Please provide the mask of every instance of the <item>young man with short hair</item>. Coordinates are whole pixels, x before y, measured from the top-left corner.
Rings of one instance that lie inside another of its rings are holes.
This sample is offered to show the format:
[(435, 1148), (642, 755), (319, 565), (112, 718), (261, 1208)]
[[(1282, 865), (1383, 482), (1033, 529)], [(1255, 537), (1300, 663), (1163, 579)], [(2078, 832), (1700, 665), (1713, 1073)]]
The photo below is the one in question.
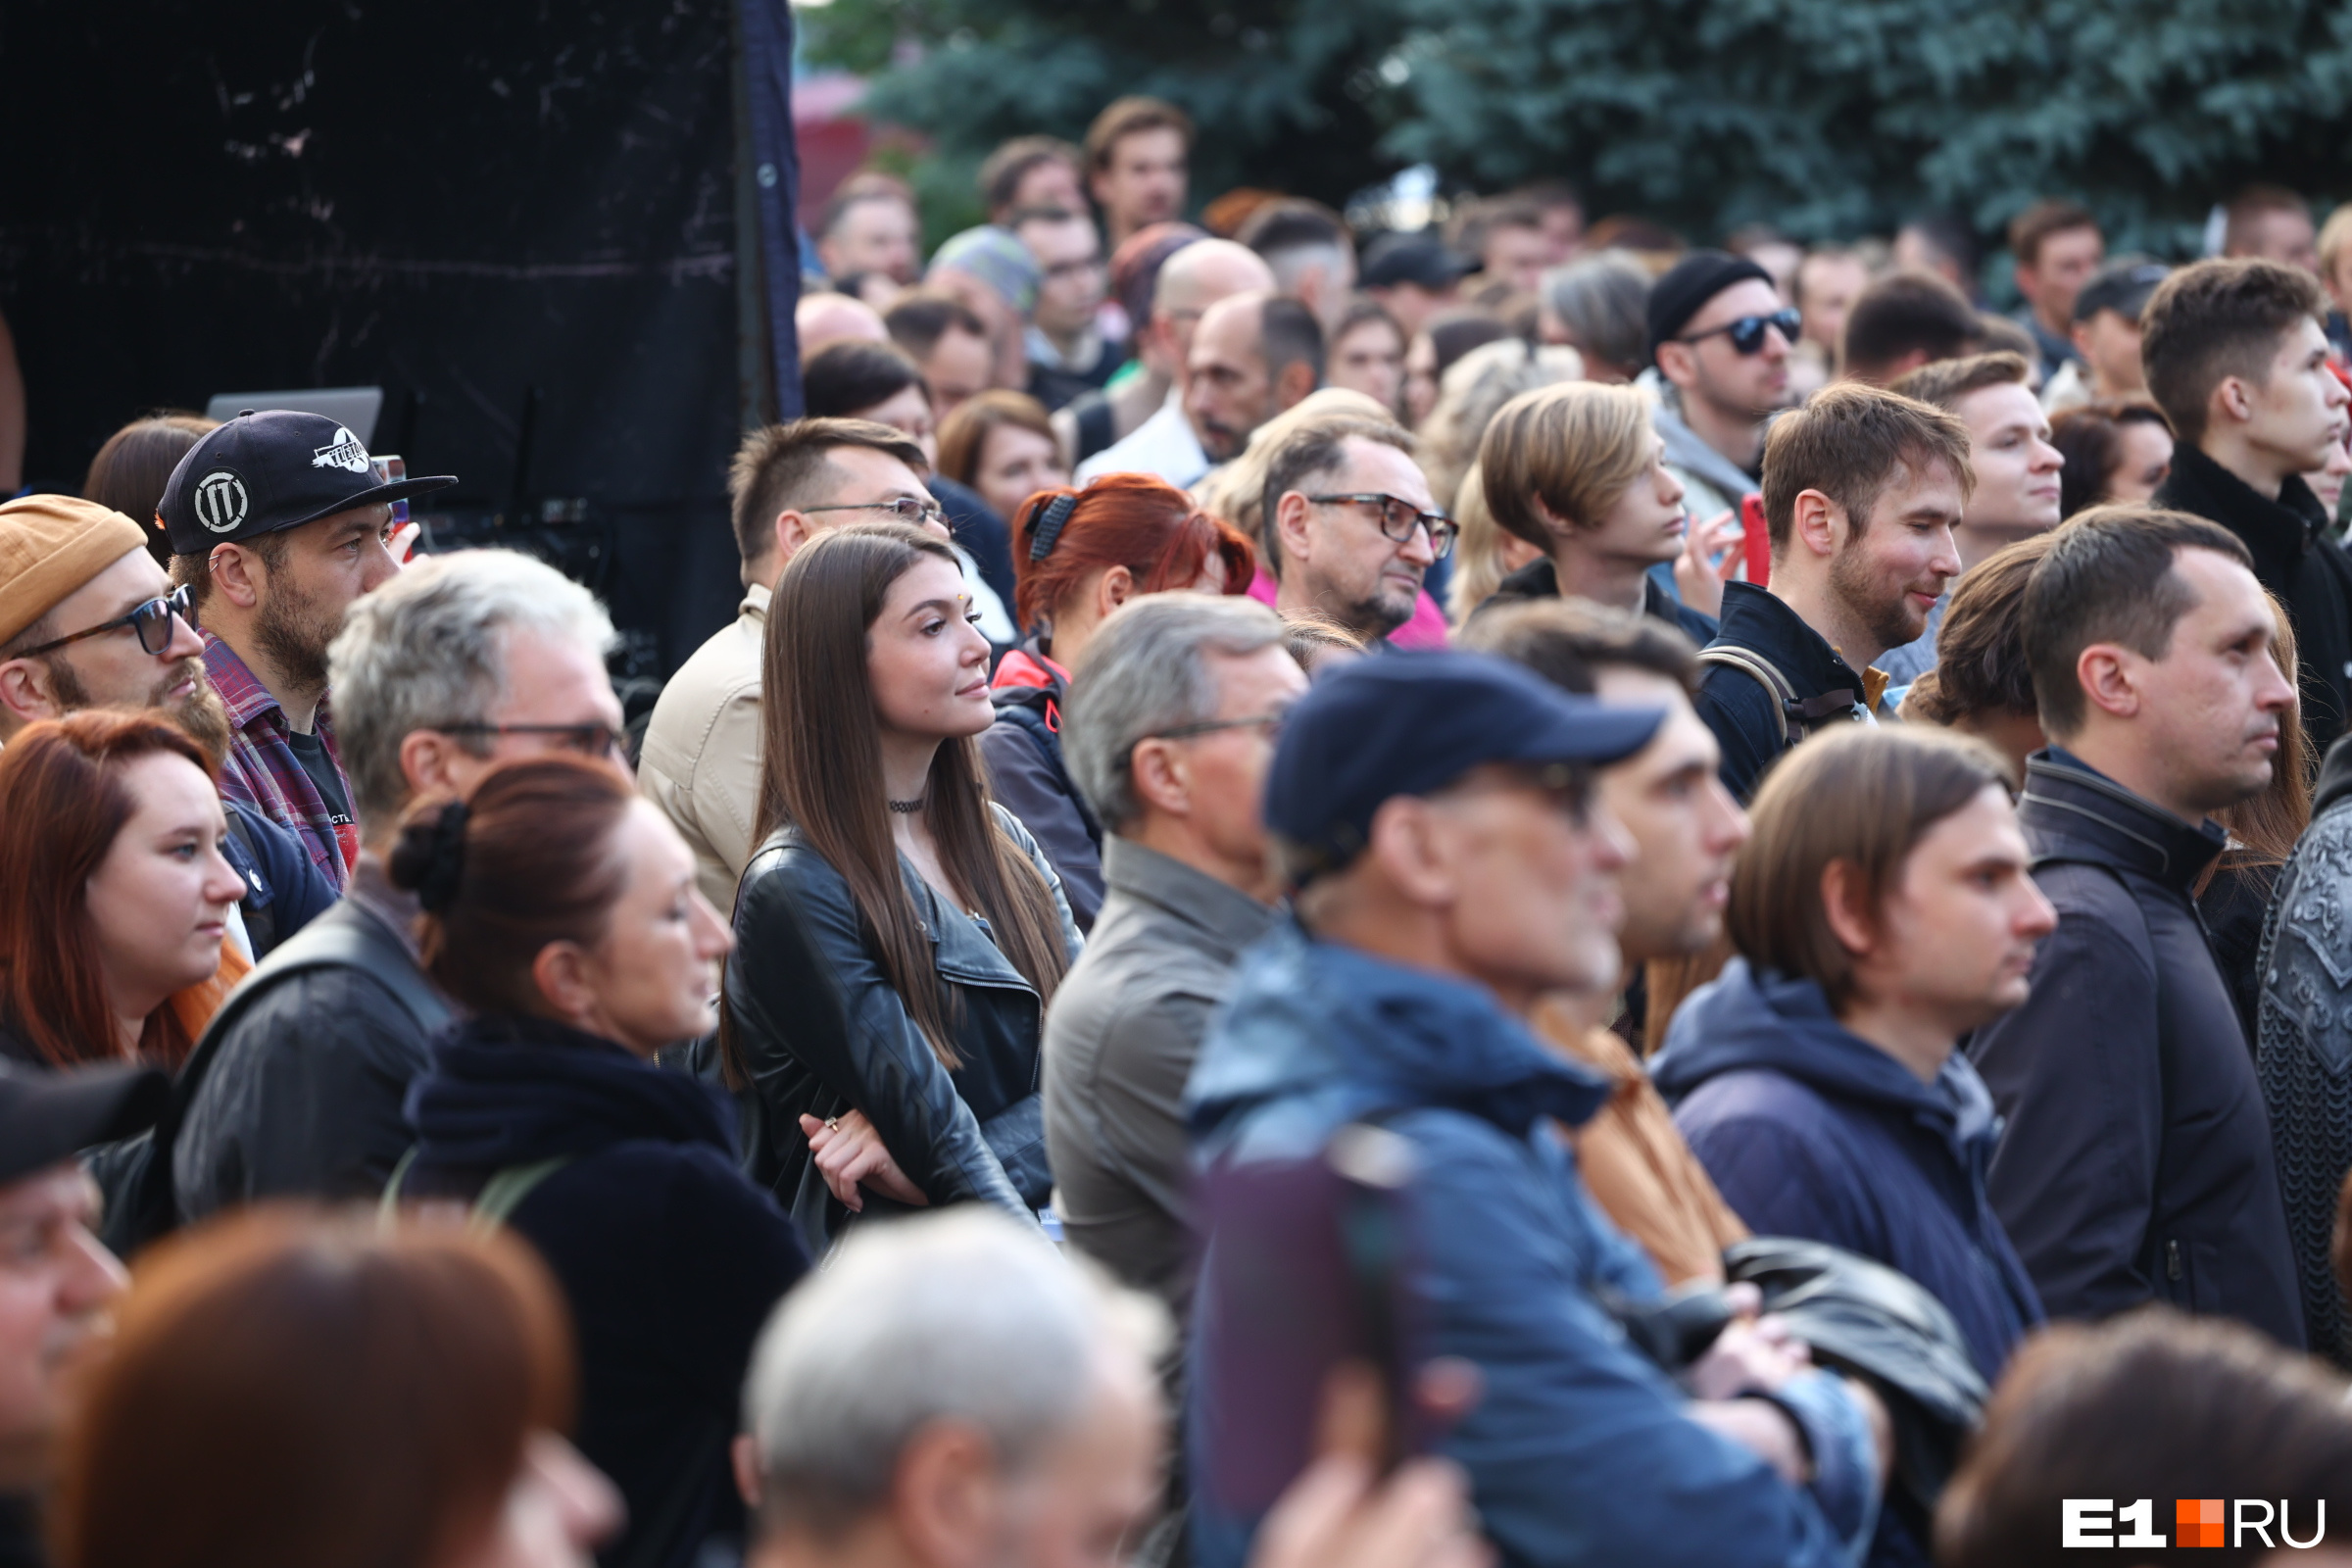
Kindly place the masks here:
[(2240, 542), (2212, 522), (2149, 507), (2096, 507), (2065, 524), (2030, 579), (2021, 620), (2048, 750), (2031, 760), (2019, 811), (2040, 890), (2058, 910), (2058, 929), (2036, 951), (2025, 1004), (1975, 1033), (1967, 1048), (2007, 1125), (1990, 1167), (1990, 1195), (2051, 1316), (2100, 1318), (2153, 1301), (2242, 1320), (2293, 1349), (2305, 1347), (2304, 1315), (2255, 1063), (2194, 903), (2196, 885), (2229, 837), (2210, 815), (2266, 789), (2294, 692), (2271, 654), (2275, 617)]
[(246, 412), (206, 434), (178, 464), (158, 505), (172, 546), (173, 582), (188, 589), (201, 621), (206, 672), (228, 710), (231, 730), (220, 792), (300, 835), (313, 860), (337, 890), (344, 888), (360, 849), (360, 835), (329, 711), (327, 650), (352, 603), (390, 579), (400, 568), (389, 553), (393, 502), (456, 485), (454, 475), (378, 482), (366, 447), (337, 422), (306, 412)]
[(1009, 227), (1014, 215), (1029, 210), (1057, 209), (1078, 214), (1087, 212), (1081, 170), (1084, 155), (1078, 147), (1054, 136), (1028, 135), (1011, 138), (998, 146), (981, 165), (976, 182), (991, 224)]
[(2275, 184), (2255, 184), (2238, 193), (2226, 207), (2222, 257), (2229, 259), (2252, 258), (2269, 261), (2318, 275), (2320, 271), (2317, 236), (2309, 202), (2293, 191)]
[[(1611, 986), (1619, 957), (1613, 933), (1629, 842), (1592, 791), (1592, 770), (1633, 755), (1658, 728), (1656, 710), (1613, 709), (1563, 694), (1528, 671), (1477, 655), (1419, 653), (1354, 662), (1323, 676), (1292, 711), (1267, 781), (1266, 817), (1295, 911), (1248, 955), (1187, 1092), (1203, 1165), (1231, 1169), (1311, 1155), (1346, 1125), (1367, 1117), (1409, 1149), (1408, 1202), (1419, 1215), (1404, 1287), (1427, 1310), (1425, 1353), (1465, 1358), (1483, 1373), (1483, 1396), (1442, 1443), (1468, 1474), (1485, 1531), (1505, 1560), (1579, 1567), (1608, 1563), (1825, 1565), (1851, 1561), (1876, 1512), (1879, 1459), (1867, 1397), (1842, 1379), (1790, 1362), (1744, 1313), (1733, 1320), (1680, 1386), (1636, 1352), (1604, 1302), (1654, 1303), (1662, 1288), (1646, 1259), (1595, 1209), (1553, 1127), (1587, 1121), (1607, 1094), (1606, 1080), (1541, 1045), (1526, 1020), (1547, 994)], [(1215, 1400), (1223, 1330), (1213, 1310), (1196, 1310), (1192, 1386), (1194, 1450), (1220, 1453), (1247, 1417)], [(1196, 1493), (1194, 1549), (1204, 1568), (1240, 1568), (1252, 1520), (1224, 1517)], [(1213, 1302), (1222, 1256), (1213, 1218), (1202, 1264), (1202, 1300)]]
[(1661, 404), (1653, 418), (1665, 446), (1666, 463), (1685, 486), (1692, 514), (1707, 518), (1736, 508), (1752, 491), (1766, 420), (1789, 403), (1788, 358), (1800, 329), (1797, 312), (1785, 305), (1769, 272), (1751, 260), (1704, 249), (1687, 256), (1658, 280), (1647, 301), (1648, 347), (1660, 380)]
[(909, 292), (893, 303), (882, 318), (891, 342), (906, 353), (922, 376), (936, 420), (944, 419), (953, 409), (990, 387), (994, 356), (985, 321), (956, 296), (926, 288)]
[(1807, 347), (1825, 370), (1824, 380), (1838, 373), (1845, 320), (1853, 305), (1872, 280), (1870, 270), (1862, 256), (1852, 250), (1817, 246), (1799, 264), (1793, 278), (1792, 301), (1800, 313), (1800, 347)]
[(1914, 641), (1961, 563), (1952, 536), (1973, 486), (1967, 427), (1947, 413), (1877, 388), (1839, 382), (1774, 423), (1764, 455), (1764, 508), (1771, 548), (1770, 586), (1727, 582), (1720, 634), (1700, 655), (1710, 665), (1696, 706), (1723, 748), (1722, 779), (1738, 799), (1748, 800), (1768, 765), (1816, 727), (1875, 719), (1887, 677), (1871, 666), (1886, 651)]
[(1009, 226), (1035, 259), (1040, 276), (1036, 301), (1024, 331), (1029, 392), (1050, 410), (1060, 408), (1086, 391), (1102, 386), (1125, 359), (1122, 347), (1105, 339), (1098, 320), (1108, 287), (1100, 235), (1092, 219), (1081, 208), (1026, 208), (1012, 217)]
[(2060, 367), (2077, 356), (2071, 330), (2076, 295), (2104, 260), (2104, 241), (2095, 216), (2074, 201), (2043, 199), (2021, 211), (2010, 222), (2007, 236), (2014, 261), (2013, 280), (2027, 304), (2013, 318), (2032, 334), (2042, 358), (2042, 380), (2054, 378)]
[(1327, 337), (1335, 333), (1348, 313), (1357, 277), (1353, 241), (1339, 215), (1317, 203), (1293, 198), (1267, 204), (1253, 215), (1235, 237), (1262, 257), (1274, 273), (1277, 291), (1302, 302), (1315, 314)]
[(887, 175), (854, 175), (828, 200), (815, 239), (817, 262), (828, 278), (839, 279), (862, 273), (879, 273), (900, 286), (912, 286), (921, 276), (920, 221), (903, 183)]
[(1437, 314), (1455, 304), (1463, 278), (1476, 264), (1450, 250), (1433, 235), (1390, 233), (1375, 238), (1366, 248), (1358, 281), (1364, 292), (1388, 309), (1411, 340)]
[(1107, 104), (1091, 124), (1083, 144), (1088, 190), (1102, 213), (1106, 245), (1113, 251), (1133, 233), (1150, 224), (1180, 219), (1186, 206), (1189, 155), (1194, 135), (1193, 122), (1181, 109), (1160, 99), (1130, 95)]
[(2311, 274), (2268, 261), (2210, 261), (2181, 269), (2157, 289), (2142, 315), (2142, 357), (2151, 393), (2170, 420), (2177, 438), (2170, 473), (2156, 495), (2156, 505), (2209, 519), (2227, 529), (2249, 551), (2257, 580), (2288, 608), (2298, 637), (2303, 726), (2314, 755), (2323, 755), (2352, 715), (2352, 555), (2330, 537), (2329, 518), (2302, 475), (2321, 468), (2344, 440), (2351, 394), (2329, 369), (2322, 320), (2325, 299)]
[(1320, 327), (1309, 307), (1291, 297), (1251, 292), (1221, 299), (1203, 312), (1193, 337), (1185, 370), (1184, 408), (1204, 455), (1213, 465), (1239, 458), (1255, 428), (1302, 400), (1322, 384), (1325, 345)]
[(1399, 425), (1367, 419), (1321, 422), (1294, 432), (1269, 453), (1262, 513), (1262, 550), (1278, 585), (1277, 610), (1287, 614), (1314, 614), (1334, 620), (1367, 644), (1385, 648), (1387, 637), (1411, 618), (1427, 568), (1450, 551), (1459, 529), (1435, 507), (1426, 476), (1413, 456), (1414, 438)]
[(1870, 282), (1855, 299), (1845, 318), (1838, 361), (1840, 379), (1875, 386), (1888, 386), (1923, 365), (1976, 353), (1984, 328), (1978, 314), (1961, 292), (1936, 273), (1911, 269), (1887, 273)]
[(1544, 208), (1514, 193), (1475, 202), (1466, 220), (1457, 226), (1453, 243), (1478, 259), (1481, 278), (1505, 282), (1514, 293), (1533, 295), (1538, 289), (1544, 270), (1565, 259), (1564, 251), (1549, 230)]
[(2149, 298), (2170, 272), (2166, 267), (2143, 258), (2124, 258), (2101, 268), (2076, 296), (2072, 335), (2079, 357), (2063, 366), (2041, 388), (2041, 405), (2052, 415), (2102, 400), (2145, 399), (2147, 392), (2140, 347), (2140, 318)]
[(851, 522), (891, 520), (900, 511), (945, 534), (922, 474), (926, 466), (919, 447), (896, 429), (864, 420), (810, 418), (754, 431), (741, 444), (729, 473), (732, 514), (746, 593), (737, 619), (699, 648), (666, 683), (655, 707), (642, 750), (638, 786), (679, 831), (695, 854), (699, 887), (716, 909), (732, 910), (738, 881), (757, 845), (753, 837), (760, 774), (762, 671), (767, 607), (776, 580), (794, 554), (817, 534)]
[[(1962, 573), (2010, 543), (2055, 527), (2061, 519), (2060, 474), (2065, 457), (2052, 445), (2048, 417), (2028, 385), (2030, 367), (2024, 358), (2010, 352), (1937, 362), (1907, 374), (1892, 390), (1956, 416), (1968, 429), (1972, 484), (1965, 510), (1953, 532)], [(1949, 601), (1948, 591), (1931, 611), (1923, 634), (1911, 643), (1886, 652), (1877, 662), (1893, 684), (1907, 686), (1936, 663), (1936, 634)]]

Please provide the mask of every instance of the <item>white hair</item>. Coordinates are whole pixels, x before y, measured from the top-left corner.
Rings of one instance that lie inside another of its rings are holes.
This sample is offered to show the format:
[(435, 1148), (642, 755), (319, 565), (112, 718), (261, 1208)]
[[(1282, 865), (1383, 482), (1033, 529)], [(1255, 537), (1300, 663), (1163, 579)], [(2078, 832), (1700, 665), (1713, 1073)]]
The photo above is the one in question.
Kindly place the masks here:
[(778, 1307), (759, 1341), (746, 1389), (746, 1413), (768, 1503), (799, 1528), (833, 1537), (886, 1500), (902, 1452), (923, 1428), (939, 1420), (960, 1420), (987, 1434), (999, 1463), (1015, 1474), (1082, 1420), (1105, 1378), (1144, 1372), (1166, 1339), (1166, 1318), (1156, 1302), (1113, 1285), (1089, 1263), (1062, 1257), (1039, 1233), (980, 1204), (858, 1229)]
[(329, 686), (339, 751), (353, 789), (355, 811), (365, 829), (386, 825), (406, 809), (411, 793), (398, 755), (408, 733), (440, 725), (482, 722), (506, 690), (505, 637), (517, 628), (575, 643), (601, 660), (616, 641), (610, 615), (589, 591), (536, 559), (509, 549), (479, 549), (424, 558), (351, 607), (328, 652)]

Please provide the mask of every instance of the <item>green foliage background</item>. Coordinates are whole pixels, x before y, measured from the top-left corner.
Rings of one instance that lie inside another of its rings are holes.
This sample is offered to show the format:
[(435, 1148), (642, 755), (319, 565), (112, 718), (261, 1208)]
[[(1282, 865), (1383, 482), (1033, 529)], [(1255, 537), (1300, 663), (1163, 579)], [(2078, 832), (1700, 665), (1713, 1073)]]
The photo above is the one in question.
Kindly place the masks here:
[(1198, 199), (1246, 182), (1340, 201), (1406, 164), (1428, 161), (1452, 184), (1490, 190), (1542, 174), (1567, 177), (1585, 190), (1590, 211), (1644, 213), (1702, 240), (1762, 219), (1802, 239), (1885, 232), (1924, 206), (1951, 208), (1992, 238), (2015, 211), (2042, 193), (2080, 196), (2103, 217), (2113, 243), (2182, 253), (2211, 204), (2251, 179), (2278, 180), (2323, 201), (2352, 192), (2352, 0), (839, 0), (799, 11), (809, 60), (872, 74), (868, 113), (926, 133), (934, 151), (914, 167), (934, 239), (979, 219), (972, 172), (1002, 137), (1041, 130), (1077, 138), (1097, 109), (1121, 92), (1156, 93), (1184, 105), (1203, 127), (1192, 186)]

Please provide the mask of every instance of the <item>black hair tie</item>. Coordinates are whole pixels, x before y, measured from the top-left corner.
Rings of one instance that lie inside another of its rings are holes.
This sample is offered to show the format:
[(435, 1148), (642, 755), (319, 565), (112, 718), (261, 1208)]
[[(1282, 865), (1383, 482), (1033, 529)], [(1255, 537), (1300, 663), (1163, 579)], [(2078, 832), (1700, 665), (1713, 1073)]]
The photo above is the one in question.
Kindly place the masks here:
[(464, 874), (466, 854), (465, 834), (470, 811), (464, 802), (452, 801), (444, 807), (433, 826), (427, 865), (416, 889), (420, 908), (435, 915), (447, 909), (456, 898)]
[(1034, 563), (1042, 561), (1051, 555), (1076, 505), (1076, 497), (1065, 494), (1054, 498), (1036, 514), (1031, 532), (1029, 559)]

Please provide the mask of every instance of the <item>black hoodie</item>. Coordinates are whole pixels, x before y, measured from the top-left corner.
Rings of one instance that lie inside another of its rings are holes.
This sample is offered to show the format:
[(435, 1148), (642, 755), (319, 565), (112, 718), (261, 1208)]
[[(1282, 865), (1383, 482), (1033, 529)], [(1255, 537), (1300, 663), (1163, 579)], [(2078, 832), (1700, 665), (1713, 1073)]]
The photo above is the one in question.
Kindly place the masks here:
[(508, 1218), (513, 1229), (536, 1246), (565, 1292), (577, 1339), (582, 1384), (578, 1446), (620, 1489), (628, 1504), (629, 1530), (607, 1548), (607, 1562), (640, 1551), (640, 1536), (657, 1532), (666, 1544), (650, 1561), (685, 1568), (709, 1537), (737, 1535), (743, 1522), (727, 1457), (753, 1344), (775, 1301), (808, 1270), (807, 1252), (785, 1215), (738, 1171), (728, 1107), (701, 1080), (658, 1068), (610, 1042), (545, 1020), (483, 1017), (453, 1025), (432, 1044), (430, 1068), (411, 1086), (406, 1108), (418, 1140), (403, 1197), (472, 1197), (496, 1171), (564, 1156), (569, 1161), (533, 1188)]

